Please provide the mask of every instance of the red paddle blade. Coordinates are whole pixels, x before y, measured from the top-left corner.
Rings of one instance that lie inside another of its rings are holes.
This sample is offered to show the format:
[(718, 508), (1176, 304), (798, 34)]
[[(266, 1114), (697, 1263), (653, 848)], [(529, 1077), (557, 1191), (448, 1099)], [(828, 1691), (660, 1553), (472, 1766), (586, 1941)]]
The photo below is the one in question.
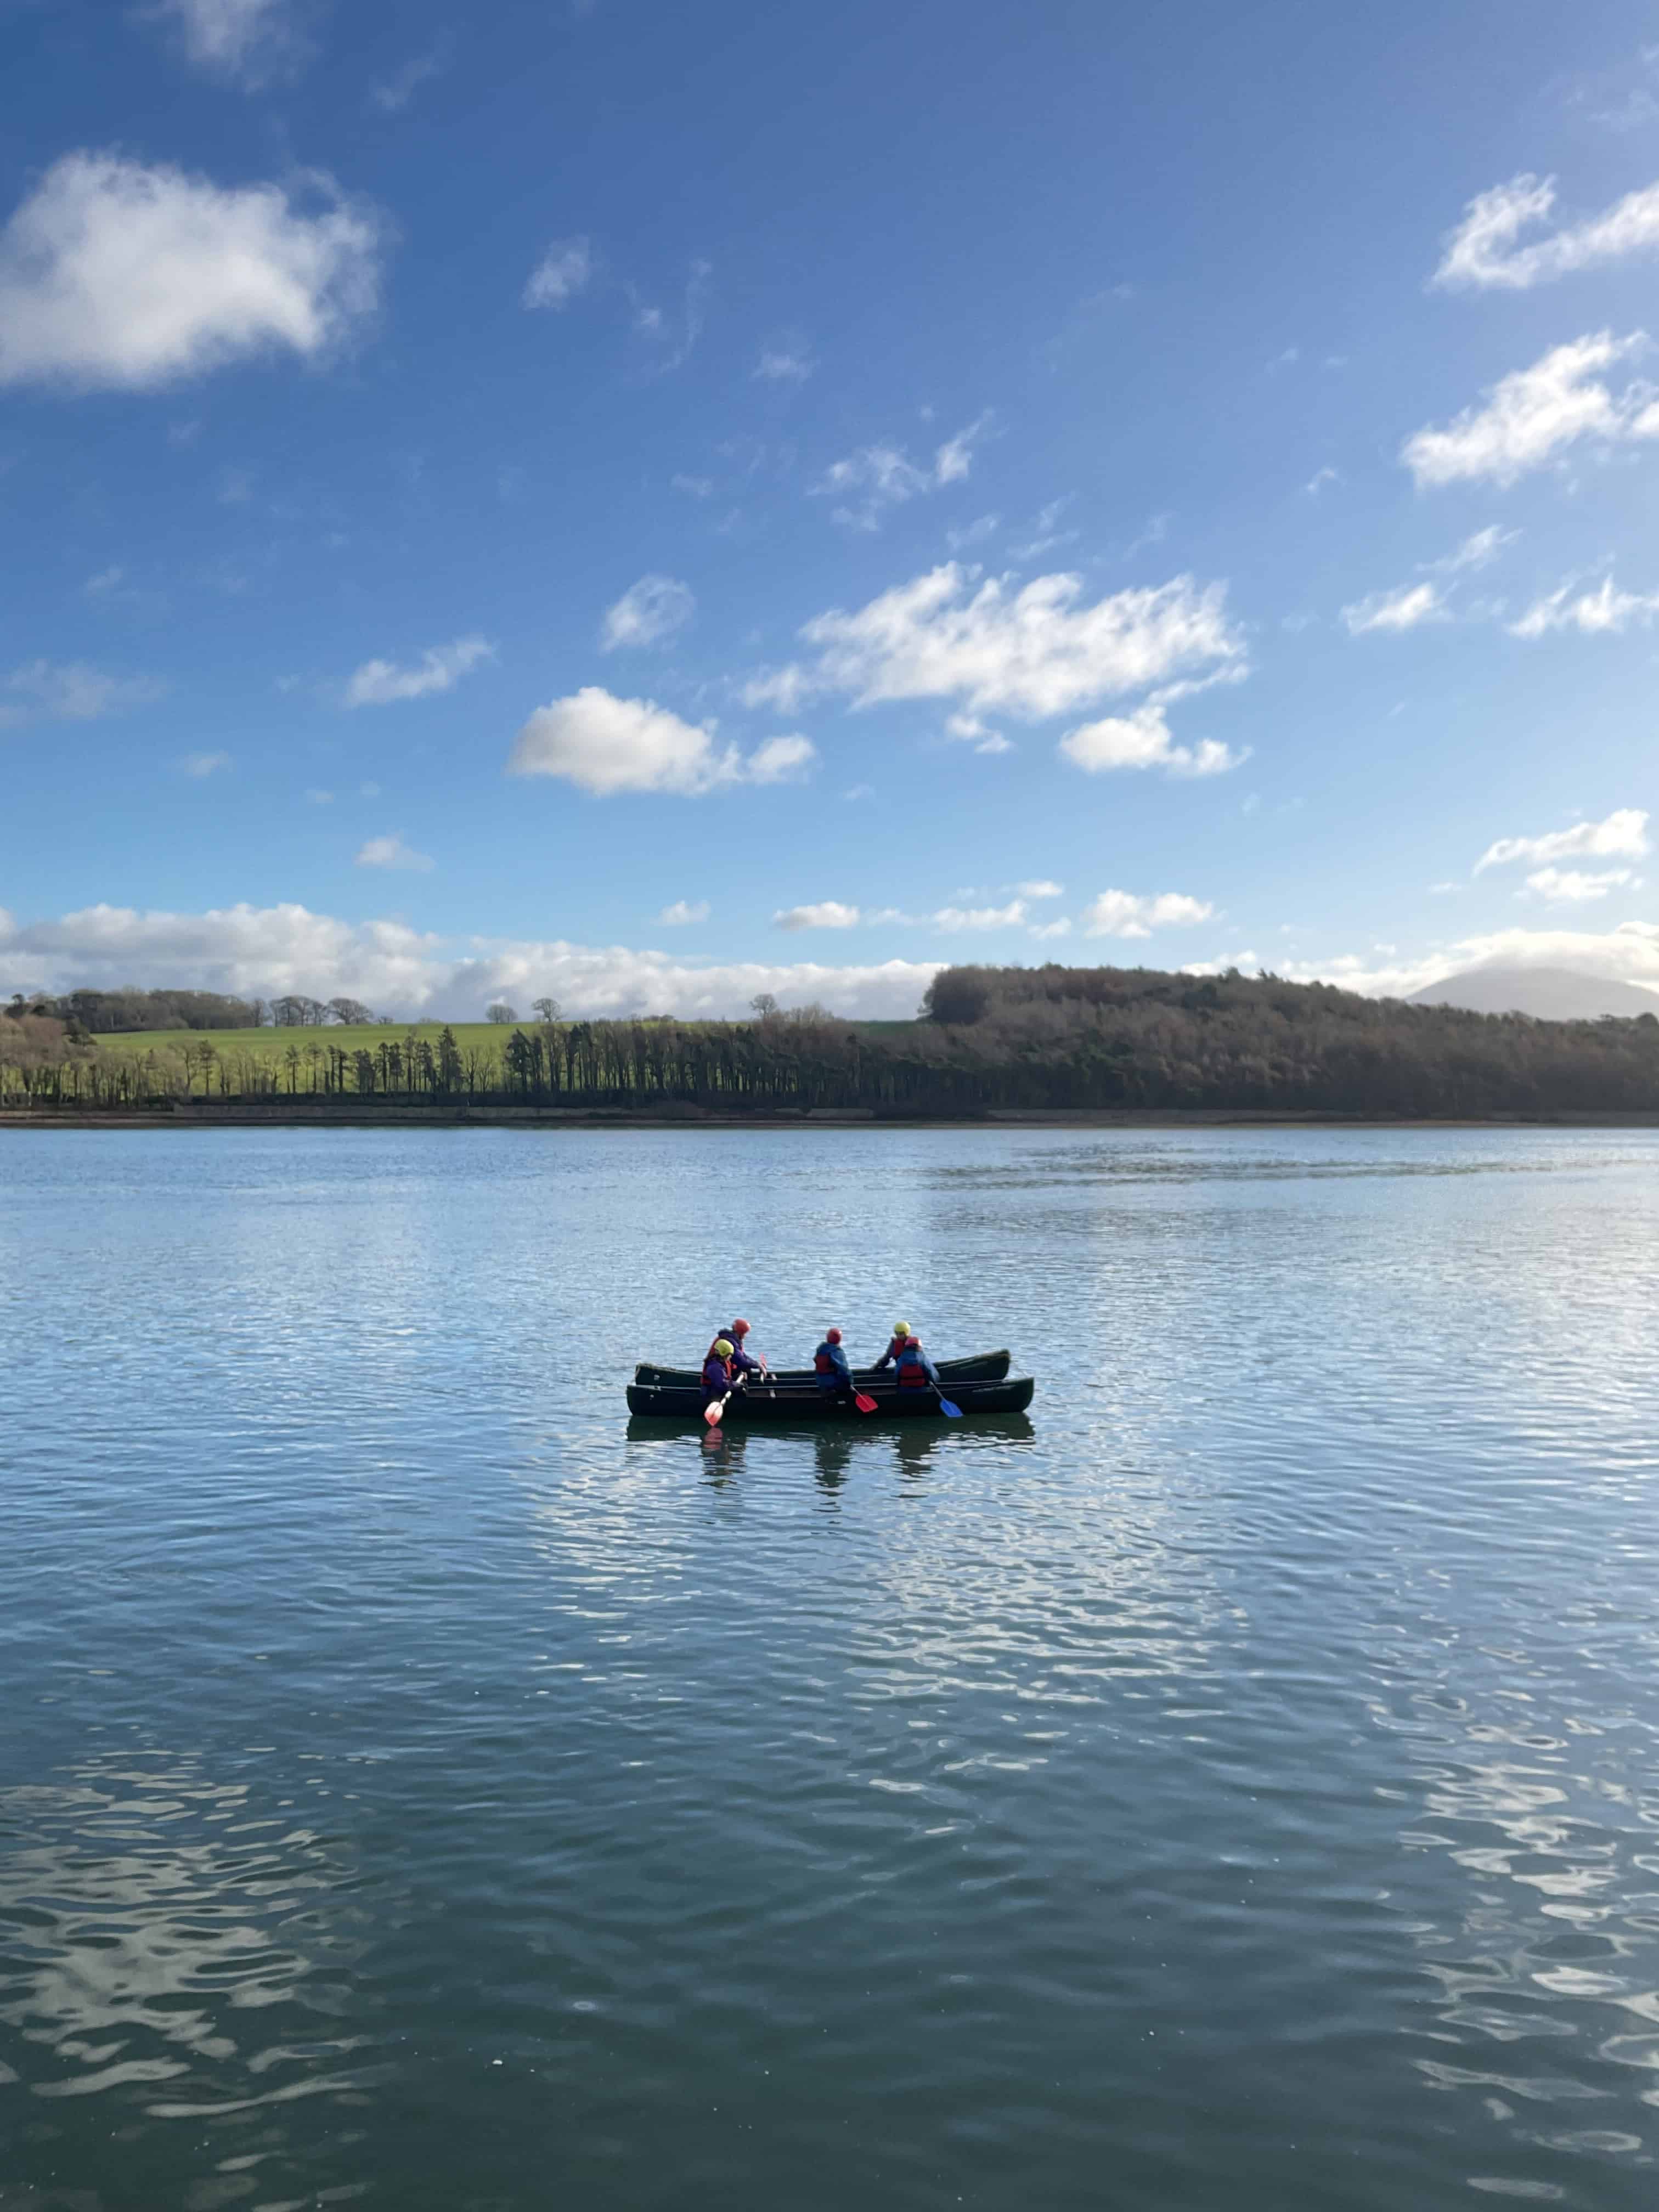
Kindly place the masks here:
[(877, 1401), (863, 1393), (854, 1393), (854, 1402), (857, 1408), (861, 1413), (872, 1413), (878, 1410)]
[(705, 1410), (703, 1417), (706, 1423), (712, 1428), (718, 1427), (723, 1409), (723, 1402), (712, 1402)]

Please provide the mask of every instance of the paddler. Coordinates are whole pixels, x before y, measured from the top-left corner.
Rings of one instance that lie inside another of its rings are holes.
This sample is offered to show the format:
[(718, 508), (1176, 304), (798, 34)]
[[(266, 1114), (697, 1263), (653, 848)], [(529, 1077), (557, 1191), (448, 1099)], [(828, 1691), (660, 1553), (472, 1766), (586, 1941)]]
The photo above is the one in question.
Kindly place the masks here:
[(714, 1340), (701, 1372), (704, 1410), (719, 1400), (724, 1400), (738, 1384), (732, 1364), (734, 1347), (730, 1340), (722, 1336)]
[(911, 1335), (908, 1324), (902, 1321), (894, 1323), (891, 1339), (889, 1345), (879, 1358), (874, 1364), (874, 1371), (879, 1372), (891, 1364), (896, 1365)]
[(937, 1370), (918, 1339), (907, 1329), (903, 1346), (896, 1362), (896, 1380), (901, 1393), (929, 1389), (937, 1395), (940, 1387)]
[[(715, 1343), (724, 1340), (726, 1344), (726, 1352), (736, 1376), (745, 1376), (751, 1373), (765, 1373), (769, 1371), (763, 1359), (750, 1356), (743, 1349), (744, 1340), (750, 1332), (750, 1325), (745, 1319), (738, 1318)], [(710, 1356), (717, 1346), (710, 1346)]]
[(839, 1328), (830, 1328), (814, 1353), (814, 1369), (818, 1389), (845, 1398), (853, 1395), (854, 1383), (850, 1364), (842, 1348), (842, 1333)]

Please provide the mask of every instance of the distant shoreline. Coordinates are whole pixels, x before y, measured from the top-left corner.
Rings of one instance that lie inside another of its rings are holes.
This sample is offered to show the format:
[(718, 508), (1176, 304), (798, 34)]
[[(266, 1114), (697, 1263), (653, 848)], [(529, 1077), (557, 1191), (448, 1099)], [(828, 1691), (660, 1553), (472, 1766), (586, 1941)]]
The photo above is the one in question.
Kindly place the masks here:
[(1659, 1128), (1659, 1113), (1569, 1113), (1450, 1117), (1209, 1108), (1034, 1109), (1000, 1109), (953, 1115), (834, 1109), (731, 1115), (691, 1109), (672, 1109), (477, 1106), (471, 1108), (382, 1107), (368, 1113), (292, 1102), (246, 1111), (200, 1101), (173, 1109), (111, 1112), (88, 1110), (0, 1110), (0, 1131), (230, 1128), (670, 1128), (759, 1133), (808, 1128), (905, 1129), (1050, 1128), (1150, 1130), (1188, 1127), (1407, 1129)]

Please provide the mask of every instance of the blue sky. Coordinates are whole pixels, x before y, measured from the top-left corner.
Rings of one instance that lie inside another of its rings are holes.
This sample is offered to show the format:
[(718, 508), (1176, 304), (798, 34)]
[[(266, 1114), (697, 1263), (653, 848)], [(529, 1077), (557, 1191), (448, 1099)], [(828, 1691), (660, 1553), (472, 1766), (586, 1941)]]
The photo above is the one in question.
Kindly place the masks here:
[(1659, 985), (1659, 915), (1649, 886), (1659, 464), (1659, 15), (1632, 5), (1078, 7), (548, 4), (371, 9), (346, 0), (0, 0), (0, 64), (15, 99), (0, 182), (0, 481), (9, 556), (0, 650), (0, 987), (133, 981), (357, 995), (391, 1011), (460, 1016), (550, 990), (573, 1011), (737, 1011), (759, 988), (853, 1012), (907, 1012), (945, 959), (1243, 964), (1401, 991), (1483, 958), (1567, 963)]

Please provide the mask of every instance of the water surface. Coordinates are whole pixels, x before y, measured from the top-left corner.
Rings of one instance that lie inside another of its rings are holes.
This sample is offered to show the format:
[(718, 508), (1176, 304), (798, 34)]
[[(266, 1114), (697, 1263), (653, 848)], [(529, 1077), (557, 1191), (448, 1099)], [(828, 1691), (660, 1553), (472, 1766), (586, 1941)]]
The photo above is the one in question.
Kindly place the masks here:
[[(43, 2212), (313, 2207), (970, 2208), (1431, 2208), (1513, 2197), (1622, 2212), (1659, 2194), (1659, 1537), (1654, 1508), (1659, 1138), (1626, 1132), (204, 1131), (14, 1133), (0, 1144), (0, 2204)], [(832, 1320), (865, 1352), (902, 1316), (941, 1354), (1008, 1343), (1040, 1382), (1030, 1422), (748, 1436), (709, 1455), (687, 1434), (629, 1437), (621, 1389), (635, 1357), (691, 1359), (737, 1309), (774, 1359), (802, 1360)]]

